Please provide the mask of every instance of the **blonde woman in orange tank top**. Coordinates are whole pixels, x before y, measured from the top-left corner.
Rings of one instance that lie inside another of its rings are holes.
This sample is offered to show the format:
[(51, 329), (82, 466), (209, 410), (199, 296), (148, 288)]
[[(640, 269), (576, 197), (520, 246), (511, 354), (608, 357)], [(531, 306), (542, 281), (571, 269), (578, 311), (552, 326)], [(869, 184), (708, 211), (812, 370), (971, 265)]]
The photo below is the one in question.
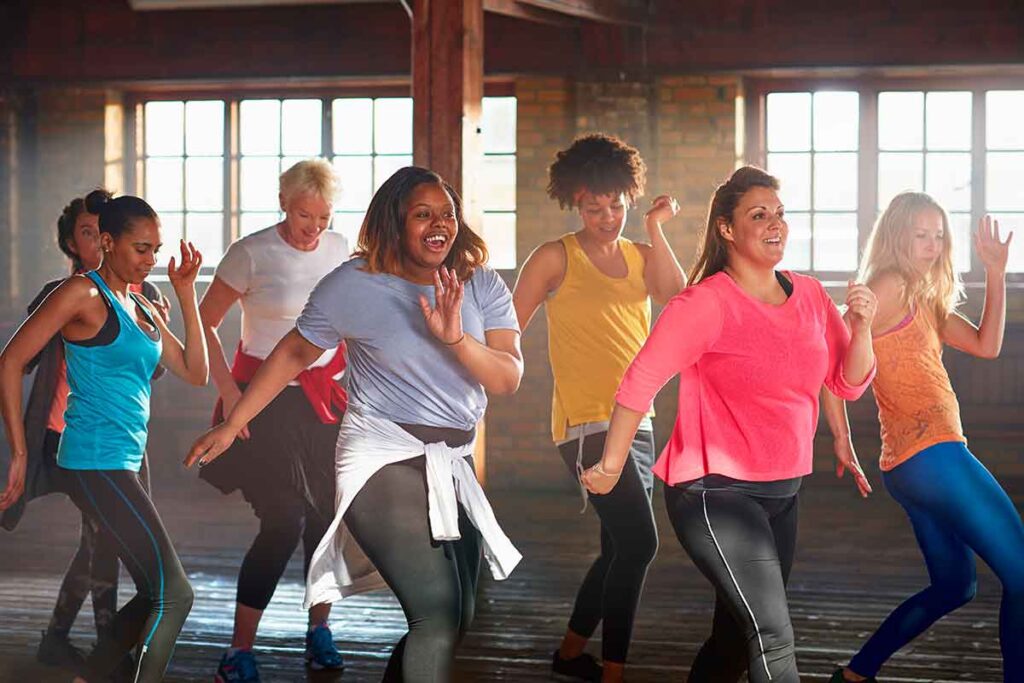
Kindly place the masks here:
[[(600, 459), (616, 390), (623, 373), (646, 339), (650, 328), (650, 300), (663, 305), (685, 286), (685, 277), (662, 231), (662, 224), (677, 214), (678, 204), (670, 195), (657, 196), (644, 219), (650, 244), (635, 243), (623, 237), (627, 210), (643, 194), (646, 169), (638, 151), (615, 137), (599, 134), (583, 136), (557, 155), (549, 170), (548, 193), (560, 206), (578, 212), (580, 229), (539, 246), (524, 263), (512, 297), (523, 333), (540, 306), (546, 304), (551, 365), (553, 373), (552, 435), (574, 478)], [(621, 682), (635, 614), (648, 566), (657, 549), (657, 535), (650, 499), (653, 484), (654, 440), (649, 418), (637, 433), (624, 469), (604, 474), (620, 481), (612, 495), (590, 498), (601, 521), (601, 553), (590, 568), (578, 592), (563, 642), (552, 656), (552, 672), (569, 680)], [(599, 623), (603, 623), (602, 665), (583, 650)]]
[[(969, 601), (976, 591), (975, 553), (987, 563), (1004, 585), (999, 626), (1005, 681), (1024, 681), (1024, 525), (1010, 498), (987, 469), (967, 449), (956, 397), (941, 359), (943, 344), (980, 358), (997, 358), (1001, 348), (1005, 324), (1005, 275), (1012, 233), (1002, 242), (997, 222), (985, 216), (974, 236), (975, 252), (986, 273), (985, 305), (978, 327), (955, 309), (962, 299), (962, 287), (953, 268), (952, 241), (946, 212), (926, 193), (906, 192), (894, 198), (873, 229), (861, 268), (861, 278), (876, 293), (879, 305), (872, 332), (878, 369), (873, 388), (879, 409), (882, 444), (880, 465), (886, 489), (906, 510), (928, 568), (930, 585), (898, 606), (844, 668), (836, 670), (830, 681), (871, 681), (888, 658), (946, 614)], [(845, 427), (839, 436), (849, 441), (844, 404), (830, 396), (825, 408), (830, 424)]]

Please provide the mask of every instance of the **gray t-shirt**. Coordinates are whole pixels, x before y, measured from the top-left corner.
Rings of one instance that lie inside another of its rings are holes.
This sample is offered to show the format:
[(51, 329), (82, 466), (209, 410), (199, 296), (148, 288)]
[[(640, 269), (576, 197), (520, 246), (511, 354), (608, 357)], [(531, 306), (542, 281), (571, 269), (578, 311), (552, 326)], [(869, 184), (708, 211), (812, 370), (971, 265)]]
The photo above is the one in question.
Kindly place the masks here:
[[(421, 293), (434, 305), (434, 287), (418, 285), (393, 275), (365, 273), (363, 259), (354, 259), (339, 266), (323, 278), (313, 290), (295, 326), (305, 339), (323, 349), (333, 348), (344, 340), (348, 349), (347, 384), (350, 404), (364, 413), (396, 422), (467, 430), (473, 428), (483, 415), (488, 401), (483, 388), (447, 348), (427, 330), (418, 299)], [(477, 268), (465, 287), (462, 320), (465, 333), (484, 343), (486, 331), (496, 329), (519, 329), (509, 289), (497, 273), (489, 268)]]

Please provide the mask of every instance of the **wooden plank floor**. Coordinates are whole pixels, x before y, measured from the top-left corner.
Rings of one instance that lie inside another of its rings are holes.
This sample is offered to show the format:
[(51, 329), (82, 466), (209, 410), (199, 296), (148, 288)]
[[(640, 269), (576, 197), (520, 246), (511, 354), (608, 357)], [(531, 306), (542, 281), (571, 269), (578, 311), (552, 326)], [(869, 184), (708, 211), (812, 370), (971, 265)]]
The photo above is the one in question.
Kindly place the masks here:
[[(874, 477), (879, 491), (866, 503), (857, 498), (847, 480), (838, 486), (828, 474), (810, 477), (803, 492), (799, 551), (790, 586), (790, 601), (803, 680), (823, 680), (837, 663), (844, 662), (891, 608), (925, 582), (925, 573), (907, 521)], [(576, 587), (597, 548), (595, 515), (578, 515), (579, 499), (571, 494), (502, 493), (493, 495), (497, 515), (526, 558), (509, 581), (482, 580), (476, 622), (458, 653), (458, 681), (524, 681), (548, 679), (548, 660), (563, 630)], [(157, 502), (198, 595), (167, 675), (167, 681), (209, 681), (229, 636), (237, 565), (256, 527), (243, 501), (219, 496), (210, 487), (190, 482), (173, 490), (157, 488)], [(65, 499), (52, 497), (33, 503), (16, 533), (0, 535), (0, 682), (67, 681), (68, 675), (38, 666), (33, 657), (40, 630), (45, 627), (61, 575), (77, 540), (77, 513)], [(681, 550), (665, 517), (660, 493), (655, 495), (662, 545), (650, 573), (635, 632), (628, 673), (631, 683), (684, 680), (690, 663), (710, 624), (711, 590)], [(997, 629), (1000, 585), (983, 565), (979, 567), (979, 596), (899, 653), (882, 672), (884, 681), (1002, 681)], [(335, 607), (331, 625), (348, 664), (343, 675), (309, 675), (310, 681), (378, 681), (391, 647), (404, 631), (402, 612), (389, 592), (348, 599)], [(295, 557), (266, 614), (257, 647), (265, 681), (307, 681), (302, 662), (301, 570)], [(92, 618), (87, 604), (72, 636), (83, 647), (91, 642)], [(1020, 510), (1024, 482), (1006, 482)], [(130, 579), (123, 577), (122, 600), (129, 593)]]

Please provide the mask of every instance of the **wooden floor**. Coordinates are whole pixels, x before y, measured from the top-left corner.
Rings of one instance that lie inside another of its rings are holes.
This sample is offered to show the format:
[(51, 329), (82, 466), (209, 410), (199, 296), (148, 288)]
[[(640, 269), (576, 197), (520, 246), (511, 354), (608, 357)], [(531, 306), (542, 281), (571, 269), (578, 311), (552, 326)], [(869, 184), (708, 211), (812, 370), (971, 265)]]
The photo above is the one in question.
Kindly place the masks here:
[[(805, 681), (823, 680), (838, 663), (844, 662), (892, 607), (925, 583), (925, 573), (905, 517), (882, 489), (866, 502), (856, 497), (848, 480), (839, 485), (829, 475), (815, 475), (806, 482), (802, 496), (800, 544), (789, 592), (800, 666)], [(508, 492), (492, 496), (498, 517), (526, 558), (509, 581), (482, 580), (477, 618), (457, 657), (458, 681), (524, 681), (548, 679), (548, 660), (565, 626), (574, 591), (597, 547), (594, 513), (578, 515), (578, 496)], [(168, 681), (209, 681), (230, 634), (235, 575), (239, 561), (254, 533), (255, 523), (241, 499), (224, 499), (207, 486), (197, 484), (173, 491), (157, 489), (157, 502), (198, 595), (166, 677)], [(33, 503), (16, 533), (0, 535), (0, 682), (67, 681), (68, 675), (35, 664), (34, 654), (40, 631), (45, 627), (61, 575), (77, 539), (77, 514), (66, 500), (54, 497)], [(628, 671), (631, 683), (684, 680), (690, 663), (709, 626), (712, 593), (681, 550), (665, 517), (660, 493), (655, 496), (662, 544), (651, 570), (637, 622)], [(1002, 681), (997, 630), (1000, 586), (986, 568), (979, 566), (979, 596), (898, 654), (882, 672), (883, 681)], [(334, 609), (331, 625), (348, 663), (343, 675), (310, 675), (311, 681), (378, 681), (391, 647), (404, 631), (404, 620), (394, 598), (386, 592), (348, 599)], [(265, 681), (306, 681), (303, 665), (300, 569), (295, 557), (266, 614), (257, 645)], [(90, 645), (92, 621), (88, 603), (72, 635), (80, 646)], [(1024, 482), (1005, 482), (1020, 509), (1024, 496)], [(131, 582), (124, 576), (123, 599)]]

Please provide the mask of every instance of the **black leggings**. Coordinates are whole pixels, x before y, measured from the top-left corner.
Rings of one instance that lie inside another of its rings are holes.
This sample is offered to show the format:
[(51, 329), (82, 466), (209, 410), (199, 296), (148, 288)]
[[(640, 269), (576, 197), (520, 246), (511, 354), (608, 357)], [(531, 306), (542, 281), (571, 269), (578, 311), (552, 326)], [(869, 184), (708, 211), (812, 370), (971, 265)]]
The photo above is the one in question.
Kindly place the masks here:
[(355, 497), (344, 517), (348, 529), (398, 598), (408, 622), (409, 630), (393, 650), (383, 681), (446, 683), (451, 680), (455, 648), (471, 624), (475, 609), (475, 598), (481, 558), (481, 537), (460, 506), (459, 517), (460, 541), (433, 541), (428, 518), (425, 456), (384, 466), (369, 480)]
[(239, 572), (236, 601), (255, 610), (265, 610), (269, 603), (288, 562), (301, 539), (303, 544), (303, 577), (307, 576), (313, 553), (328, 528), (330, 521), (301, 498), (296, 497), (288, 504), (261, 511), (259, 531), (243, 560)]
[[(96, 631), (99, 637), (108, 637), (117, 607), (117, 597), (120, 565), (118, 560), (116, 544), (112, 536), (101, 529), (97, 522), (83, 512), (81, 520), (79, 545), (65, 573), (48, 628), (50, 632), (65, 635), (69, 633), (86, 598), (90, 593)], [(61, 434), (48, 429), (43, 442), (46, 462), (55, 462)], [(139, 476), (145, 491), (150, 491), (147, 459), (145, 455)]]
[(798, 683), (793, 631), (788, 610), (786, 587), (794, 556), (797, 532), (798, 500), (796, 495), (786, 498), (762, 498), (727, 490), (695, 491), (666, 486), (665, 495), (668, 514), (679, 540), (698, 568), (715, 585), (716, 599), (712, 632), (695, 659), (688, 680), (695, 683), (733, 683), (747, 670), (750, 683)]
[(169, 537), (153, 504), (136, 473), (123, 470), (67, 470), (71, 498), (81, 511), (95, 521), (101, 530), (113, 537), (118, 556), (136, 583), (137, 595), (118, 611), (111, 624), (110, 637), (100, 641), (87, 660), (85, 676), (90, 682), (104, 680), (134, 647), (141, 644), (135, 682), (161, 681), (172, 654), (177, 637), (191, 608), (194, 594)]
[[(604, 661), (622, 663), (626, 661), (636, 613), (649, 565), (657, 552), (658, 540), (650, 497), (652, 491), (645, 484), (640, 467), (646, 467), (648, 474), (654, 453), (653, 434), (649, 431), (639, 431), (636, 435), (620, 479), (611, 492), (605, 495), (588, 495), (601, 523), (601, 552), (589, 569), (578, 591), (568, 626), (571, 631), (589, 639), (602, 622), (602, 657)], [(592, 466), (602, 457), (607, 432), (584, 436), (582, 462), (584, 468)], [(575, 477), (579, 444), (578, 439), (559, 445), (559, 452)]]

